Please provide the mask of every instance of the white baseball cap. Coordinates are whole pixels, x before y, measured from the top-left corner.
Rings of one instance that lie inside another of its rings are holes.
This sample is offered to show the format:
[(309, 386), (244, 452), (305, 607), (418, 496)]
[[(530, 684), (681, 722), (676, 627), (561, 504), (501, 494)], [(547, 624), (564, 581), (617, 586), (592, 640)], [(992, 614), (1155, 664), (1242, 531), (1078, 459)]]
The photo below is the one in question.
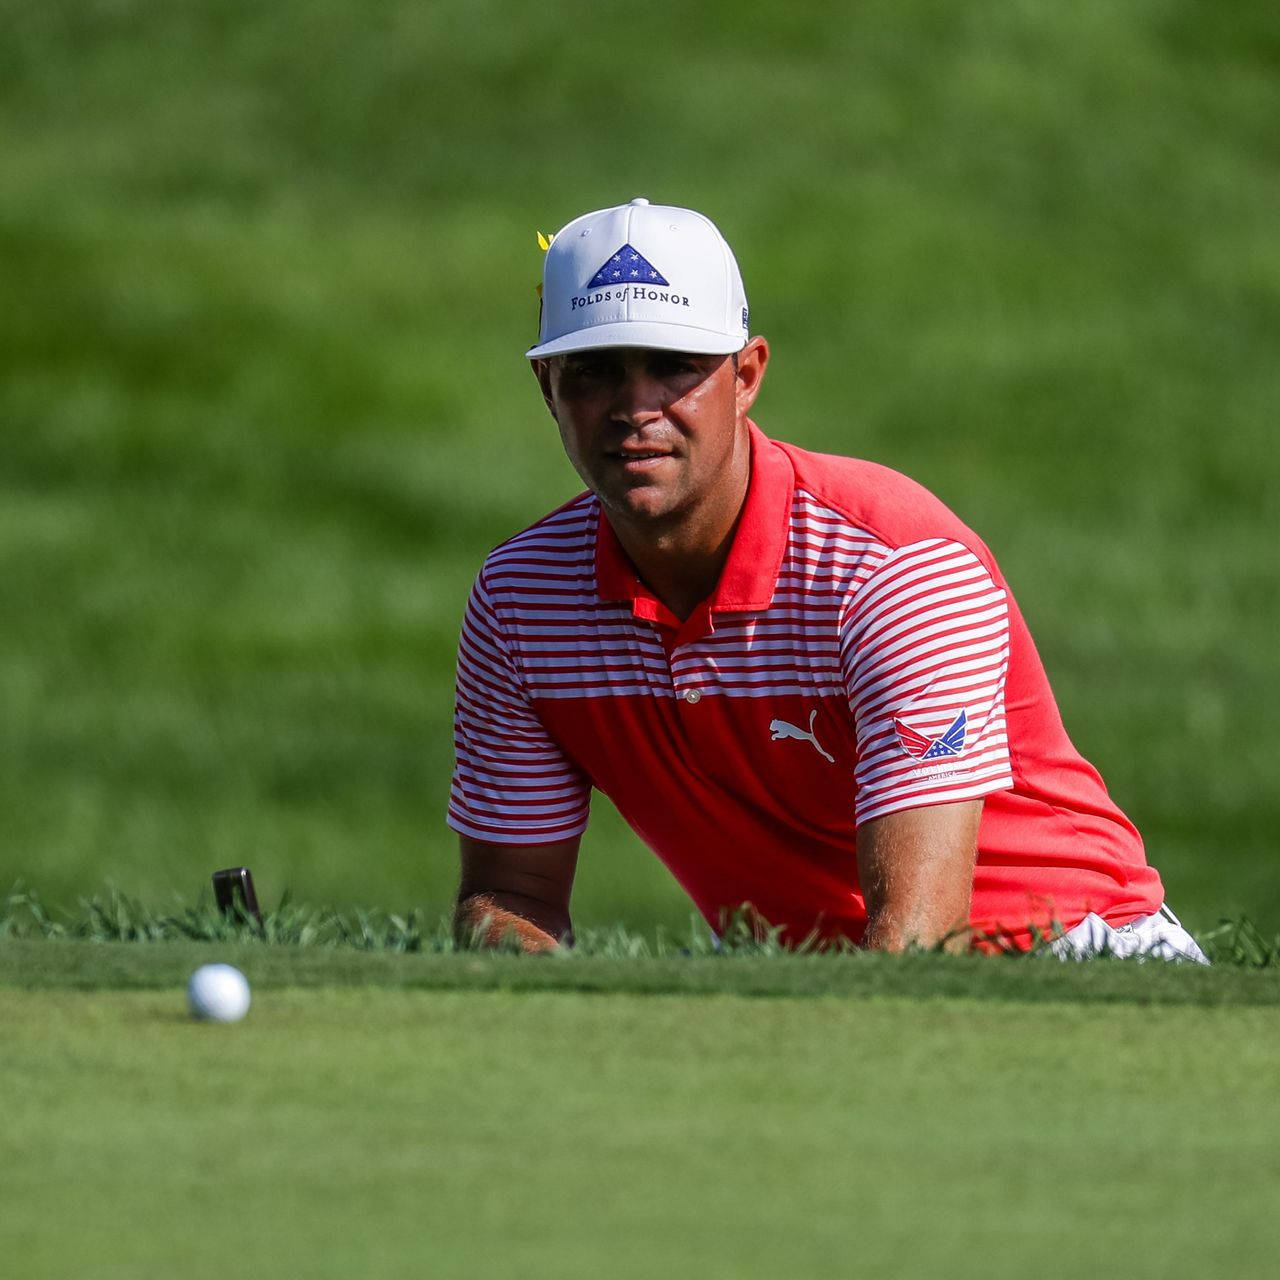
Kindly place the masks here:
[(704, 354), (738, 352), (748, 339), (748, 306), (738, 266), (725, 239), (710, 220), (696, 211), (673, 206), (653, 205), (640, 196), (627, 204), (586, 214), (569, 223), (554, 236), (545, 257), (539, 342), (525, 354), (531, 359), (596, 348), (621, 347), (652, 348)]

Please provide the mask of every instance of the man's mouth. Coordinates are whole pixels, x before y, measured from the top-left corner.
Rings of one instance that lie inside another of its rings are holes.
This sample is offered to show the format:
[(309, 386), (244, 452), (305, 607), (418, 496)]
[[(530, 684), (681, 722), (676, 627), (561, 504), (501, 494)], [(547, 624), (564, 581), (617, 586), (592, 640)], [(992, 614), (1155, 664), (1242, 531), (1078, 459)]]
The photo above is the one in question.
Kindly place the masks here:
[(651, 468), (672, 457), (670, 452), (653, 449), (623, 447), (608, 452), (607, 456), (621, 463), (626, 471), (643, 471)]

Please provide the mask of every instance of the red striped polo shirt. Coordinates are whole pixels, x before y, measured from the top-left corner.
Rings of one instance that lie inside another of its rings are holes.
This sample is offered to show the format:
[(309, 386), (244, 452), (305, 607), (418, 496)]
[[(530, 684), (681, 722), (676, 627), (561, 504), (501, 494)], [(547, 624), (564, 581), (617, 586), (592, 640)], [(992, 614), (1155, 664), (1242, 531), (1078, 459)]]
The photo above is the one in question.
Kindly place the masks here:
[(562, 840), (585, 830), (592, 787), (607, 794), (642, 840), (661, 858), (715, 929), (726, 911), (748, 902), (792, 942), (813, 933), (861, 940), (867, 918), (856, 863), (856, 826), (871, 819), (921, 806), (985, 797), (971, 912), (973, 929), (1026, 945), (1034, 929), (1074, 925), (1092, 910), (1114, 925), (1159, 909), (1164, 892), (1136, 831), (1068, 738), (1029, 632), (989, 550), (940, 500), (911, 480), (877, 464), (805, 451), (767, 438), (752, 425), (752, 472), (746, 501), (724, 570), (713, 595), (681, 623), (640, 582), (593, 494), (583, 494), (497, 548), (487, 559), (468, 602), (459, 646), (451, 827), (478, 840), (526, 845)]

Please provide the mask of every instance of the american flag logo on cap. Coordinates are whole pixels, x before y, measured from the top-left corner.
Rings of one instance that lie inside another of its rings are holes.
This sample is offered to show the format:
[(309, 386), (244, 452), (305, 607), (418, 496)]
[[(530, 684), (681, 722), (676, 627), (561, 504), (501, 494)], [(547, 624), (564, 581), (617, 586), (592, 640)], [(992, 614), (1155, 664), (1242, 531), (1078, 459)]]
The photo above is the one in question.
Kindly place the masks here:
[(899, 718), (894, 718), (894, 725), (903, 748), (911, 757), (925, 761), (941, 758), (959, 756), (964, 748), (967, 720), (966, 711), (962, 710), (943, 734), (935, 738), (931, 738), (914, 729)]
[(604, 263), (583, 288), (589, 289), (632, 283), (669, 286), (669, 281), (662, 276), (642, 254), (626, 243)]

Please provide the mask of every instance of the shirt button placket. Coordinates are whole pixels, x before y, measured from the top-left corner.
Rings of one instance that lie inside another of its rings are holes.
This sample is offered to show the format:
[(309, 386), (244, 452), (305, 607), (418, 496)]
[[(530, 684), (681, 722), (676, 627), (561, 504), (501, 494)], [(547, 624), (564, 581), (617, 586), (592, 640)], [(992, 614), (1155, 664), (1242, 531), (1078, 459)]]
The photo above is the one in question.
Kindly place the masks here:
[(693, 705), (697, 704), (700, 700), (702, 695), (700, 690), (696, 688), (688, 688), (683, 695), (684, 699), (688, 704)]

